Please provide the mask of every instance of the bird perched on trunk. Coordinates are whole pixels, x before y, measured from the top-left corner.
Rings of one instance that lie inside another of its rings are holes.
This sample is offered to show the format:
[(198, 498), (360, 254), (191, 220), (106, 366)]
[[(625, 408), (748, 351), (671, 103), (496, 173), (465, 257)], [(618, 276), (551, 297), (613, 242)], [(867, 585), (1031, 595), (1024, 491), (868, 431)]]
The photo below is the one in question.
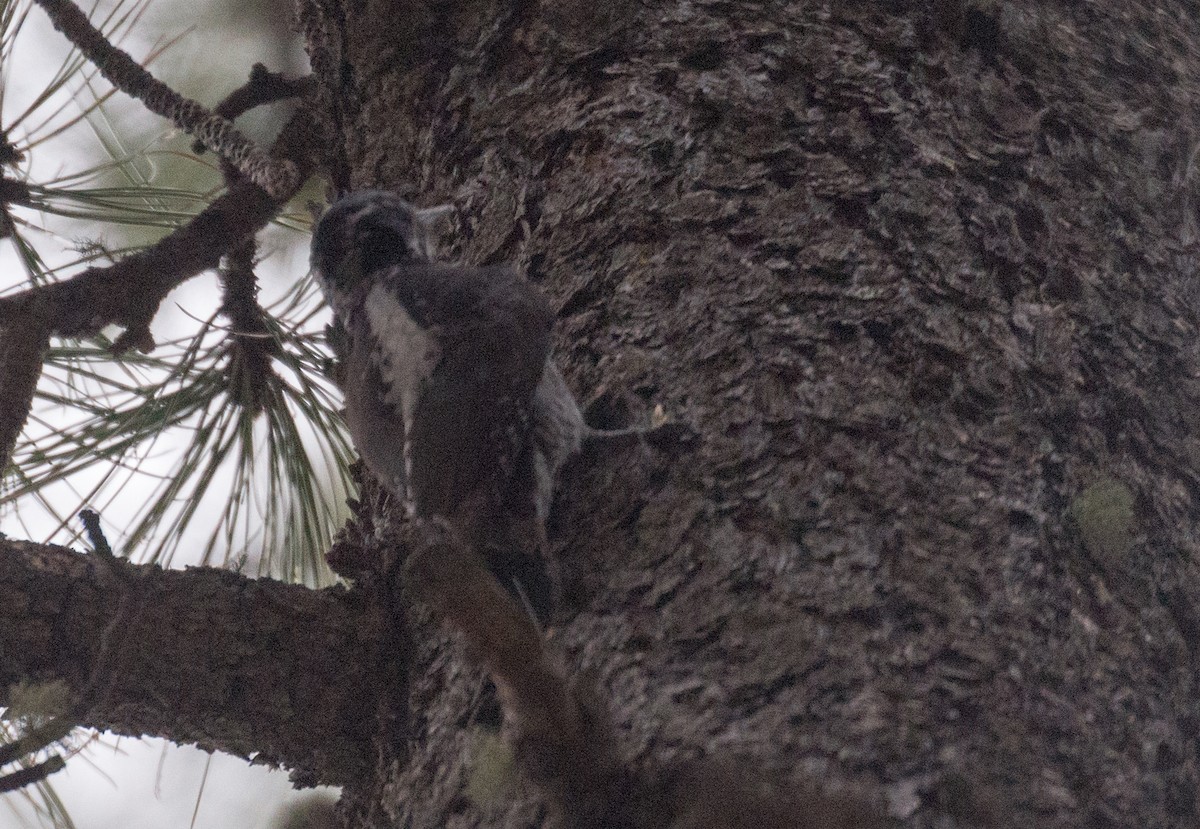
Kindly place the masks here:
[(335, 317), (333, 340), (350, 435), (366, 466), (414, 517), (445, 517), (503, 580), (518, 580), (541, 616), (549, 610), (557, 578), (548, 557), (544, 526), (552, 499), (555, 474), (591, 433), (550, 354), (554, 312), (544, 297), (510, 266), (475, 267), (431, 261), (430, 226), (442, 210), (420, 210), (388, 191), (360, 191), (339, 200), (320, 219), (312, 240), (311, 262)]

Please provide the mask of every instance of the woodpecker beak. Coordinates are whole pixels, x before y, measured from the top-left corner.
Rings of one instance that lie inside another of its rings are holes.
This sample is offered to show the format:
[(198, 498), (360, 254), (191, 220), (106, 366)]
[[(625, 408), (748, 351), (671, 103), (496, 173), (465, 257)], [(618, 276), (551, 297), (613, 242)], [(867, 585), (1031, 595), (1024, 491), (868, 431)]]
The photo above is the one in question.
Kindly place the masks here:
[(417, 235), (418, 245), (422, 248), (421, 253), (427, 258), (431, 258), (436, 241), (441, 234), (442, 224), (455, 214), (457, 208), (452, 204), (444, 204), (432, 207), (415, 209), (412, 214), (414, 220), (420, 231)]
[(451, 216), (456, 212), (456, 207), (452, 204), (445, 204), (427, 208), (422, 208), (415, 210), (414, 214), (416, 221), (429, 231), (433, 231), (437, 225)]

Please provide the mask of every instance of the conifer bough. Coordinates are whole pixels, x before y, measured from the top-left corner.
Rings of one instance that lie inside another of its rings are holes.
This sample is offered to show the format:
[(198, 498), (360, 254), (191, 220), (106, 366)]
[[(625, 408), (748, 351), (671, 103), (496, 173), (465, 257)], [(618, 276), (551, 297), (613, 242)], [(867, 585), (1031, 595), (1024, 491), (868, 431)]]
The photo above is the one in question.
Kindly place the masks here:
[(85, 14), (70, 0), (35, 0), (46, 12), (55, 28), (64, 34), (99, 71), (112, 84), (143, 103), (149, 110), (172, 121), (176, 126), (193, 135), (206, 147), (229, 161), (239, 172), (264, 190), (275, 200), (284, 201), (294, 193), (299, 183), (299, 171), (289, 160), (275, 160), (242, 133), (227, 119), (212, 113), (200, 103), (182, 96), (151, 74), (127, 53), (111, 44), (88, 20)]

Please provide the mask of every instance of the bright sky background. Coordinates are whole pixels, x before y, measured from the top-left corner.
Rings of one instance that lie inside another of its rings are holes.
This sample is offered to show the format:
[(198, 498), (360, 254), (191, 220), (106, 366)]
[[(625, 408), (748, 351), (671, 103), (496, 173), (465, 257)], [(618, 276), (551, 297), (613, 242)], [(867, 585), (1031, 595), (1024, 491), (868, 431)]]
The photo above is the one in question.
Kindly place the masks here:
[[(227, 829), (270, 829), (283, 803), (313, 796), (311, 791), (294, 793), (284, 772), (249, 766), (236, 758), (176, 747), (157, 739), (135, 740), (102, 735), (50, 780), (78, 829)], [(248, 19), (250, 4), (213, 0), (202, 7), (177, 0), (157, 0), (121, 45), (139, 61), (163, 41), (183, 35), (182, 39), (151, 65), (152, 71), (182, 92), (210, 106), (247, 77), (251, 64), (260, 60), (274, 70), (303, 71), (305, 65), (298, 41), (286, 39), (290, 2), (277, 3), (279, 24), (265, 29), (262, 18)], [(17, 42), (10, 73), (2, 78), (4, 98), (1, 122), (7, 127), (57, 68), (67, 49), (61, 37), (51, 29), (40, 9), (35, 9)], [(87, 167), (99, 158), (101, 126), (98, 133), (81, 124), (31, 153), (31, 181), (44, 181), (66, 171)], [(186, 146), (170, 127), (117, 94), (105, 108), (111, 130), (104, 135), (132, 152), (140, 142)], [(285, 289), (307, 266), (304, 236), (275, 227), (268, 232), (260, 252), (267, 260), (261, 269), (265, 300)], [(215, 278), (207, 275), (189, 283), (169, 298), (154, 325), (156, 331), (177, 331), (192, 324), (193, 316), (206, 316), (216, 297)], [(47, 825), (31, 815), (20, 794), (0, 796), (0, 829)], [(0, 290), (10, 290), (24, 275), (9, 241), (0, 239)], [(102, 235), (112, 241), (112, 230), (47, 216), (46, 222), (69, 240)], [(19, 528), (6, 513), (0, 529), (16, 537), (38, 537), (49, 532), (49, 519), (26, 516)], [(61, 252), (62, 240), (38, 239), (39, 251), (51, 265), (71, 260)], [(102, 514), (116, 539), (123, 519), (119, 500)], [(259, 138), (270, 130), (269, 119), (251, 117), (247, 130)], [(99, 8), (83, 7), (97, 21), (113, 3), (104, 0)], [(67, 87), (81, 102), (90, 99), (76, 82)], [(138, 492), (123, 492), (121, 500), (140, 507)], [(78, 112), (79, 104), (68, 96), (59, 99)], [(144, 171), (153, 177), (159, 172), (150, 164)]]

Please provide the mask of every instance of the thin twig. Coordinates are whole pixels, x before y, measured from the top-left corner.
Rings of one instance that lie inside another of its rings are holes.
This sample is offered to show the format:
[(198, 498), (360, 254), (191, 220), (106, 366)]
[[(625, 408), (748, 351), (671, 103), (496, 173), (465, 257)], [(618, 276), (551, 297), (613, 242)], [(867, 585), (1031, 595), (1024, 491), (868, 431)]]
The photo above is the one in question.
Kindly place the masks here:
[(90, 509), (80, 510), (79, 517), (86, 531), (95, 554), (106, 559), (113, 559), (115, 556), (106, 538), (100, 525), (100, 517), (98, 513)]
[(230, 395), (249, 411), (256, 414), (262, 411), (267, 404), (275, 374), (272, 359), (279, 351), (278, 343), (270, 334), (266, 321), (266, 312), (257, 301), (258, 283), (254, 268), (256, 245), (255, 238), (251, 237), (225, 255), (219, 272), (223, 293), (220, 311), (232, 324), (229, 360), (227, 372)]
[(122, 50), (112, 45), (88, 20), (85, 14), (70, 0), (36, 0), (50, 17), (51, 21), (112, 84), (143, 103), (149, 110), (172, 121), (178, 127), (194, 135), (207, 147), (229, 161), (252, 182), (261, 187), (274, 199), (284, 200), (294, 192), (299, 183), (299, 171), (291, 161), (274, 159), (235, 128), (228, 119), (212, 113), (196, 101), (183, 97), (154, 77)]
[(55, 755), (44, 761), (28, 768), (22, 769), (0, 777), (0, 794), (14, 791), (42, 780), (65, 767), (65, 760), (60, 756)]

